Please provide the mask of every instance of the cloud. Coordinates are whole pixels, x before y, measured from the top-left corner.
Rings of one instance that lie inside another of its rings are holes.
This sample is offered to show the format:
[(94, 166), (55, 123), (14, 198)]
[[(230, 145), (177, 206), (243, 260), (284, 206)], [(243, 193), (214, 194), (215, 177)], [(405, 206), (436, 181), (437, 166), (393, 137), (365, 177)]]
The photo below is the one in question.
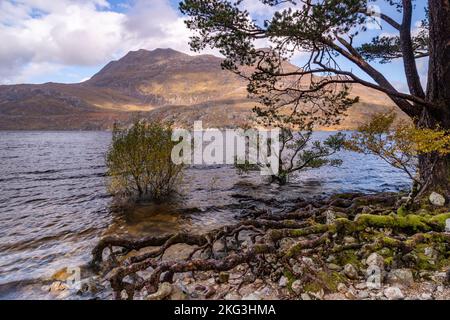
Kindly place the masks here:
[(114, 12), (107, 0), (0, 0), (0, 42), (7, 45), (0, 46), (0, 83), (34, 82), (39, 71), (50, 76), (69, 66), (101, 66), (113, 59), (117, 59), (129, 51), (139, 49), (154, 49), (160, 47), (169, 47), (189, 53), (189, 32), (185, 27), (183, 19), (179, 15), (177, 9), (171, 6), (168, 0), (136, 0), (129, 2), (116, 4), (126, 11)]

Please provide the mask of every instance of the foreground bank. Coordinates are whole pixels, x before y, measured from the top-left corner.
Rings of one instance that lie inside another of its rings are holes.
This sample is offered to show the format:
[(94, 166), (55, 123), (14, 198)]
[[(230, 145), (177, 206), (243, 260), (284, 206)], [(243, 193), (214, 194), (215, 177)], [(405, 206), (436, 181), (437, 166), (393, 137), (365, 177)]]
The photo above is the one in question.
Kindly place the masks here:
[[(80, 297), (97, 292), (100, 298), (133, 299), (305, 299), (450, 299), (449, 277), (450, 273), (450, 255), (449, 210), (435, 199), (431, 199), (434, 204), (425, 202), (408, 211), (404, 208), (402, 195), (393, 193), (372, 194), (343, 194), (324, 199), (299, 202), (296, 209), (276, 214), (259, 210), (250, 211), (235, 224), (201, 234), (180, 232), (176, 234), (138, 239), (127, 237), (109, 237), (102, 239), (93, 251), (92, 267), (98, 271), (98, 275), (86, 282), (83, 288), (77, 292)], [(69, 290), (62, 282), (45, 289), (55, 292)]]

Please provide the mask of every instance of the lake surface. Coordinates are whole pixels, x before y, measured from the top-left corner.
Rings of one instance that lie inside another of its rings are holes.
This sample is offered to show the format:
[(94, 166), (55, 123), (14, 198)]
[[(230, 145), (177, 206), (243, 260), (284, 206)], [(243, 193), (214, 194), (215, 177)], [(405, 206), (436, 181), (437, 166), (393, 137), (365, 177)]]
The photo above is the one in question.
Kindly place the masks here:
[[(230, 223), (247, 208), (259, 207), (280, 210), (281, 206), (294, 206), (296, 200), (303, 197), (322, 196), (337, 192), (359, 191), (363, 192), (396, 191), (407, 188), (409, 182), (406, 176), (374, 157), (342, 151), (338, 156), (344, 161), (340, 168), (326, 167), (305, 172), (293, 179), (289, 185), (281, 187), (264, 183), (258, 173), (243, 176), (239, 176), (233, 168), (225, 166), (188, 168), (181, 186), (181, 196), (166, 205), (144, 204), (125, 214), (115, 211), (106, 189), (104, 156), (111, 139), (111, 132), (0, 132), (0, 298), (25, 298), (17, 288), (50, 275), (62, 267), (83, 265), (89, 261), (91, 250), (101, 236), (108, 234), (130, 234), (139, 236), (187, 230), (200, 232)], [(321, 132), (315, 135), (321, 139), (329, 134)]]

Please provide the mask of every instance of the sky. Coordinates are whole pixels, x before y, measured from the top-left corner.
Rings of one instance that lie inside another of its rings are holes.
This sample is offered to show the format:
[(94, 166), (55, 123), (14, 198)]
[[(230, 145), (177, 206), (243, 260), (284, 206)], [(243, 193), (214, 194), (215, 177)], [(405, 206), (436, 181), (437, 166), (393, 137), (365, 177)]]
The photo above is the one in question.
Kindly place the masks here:
[[(118, 59), (130, 51), (141, 49), (170, 48), (191, 54), (188, 43), (190, 34), (184, 24), (184, 18), (178, 10), (178, 0), (0, 0), (0, 84), (37, 83), (53, 82), (70, 83), (80, 82), (88, 79), (110, 61)], [(406, 87), (401, 60), (385, 65), (376, 65), (400, 90), (405, 91)], [(244, 5), (251, 13), (254, 20), (260, 20), (270, 15), (269, 9), (258, 0), (244, 0)], [(396, 31), (382, 23), (382, 30), (370, 30), (362, 36), (360, 41), (367, 41), (379, 33), (392, 34)], [(424, 15), (425, 0), (416, 0), (416, 8), (413, 21), (416, 26)], [(401, 15), (379, 1), (376, 3), (382, 12), (390, 15), (401, 21)], [(426, 58), (418, 60), (419, 71), (426, 80), (427, 64)], [(349, 63), (341, 60), (342, 67), (353, 71), (367, 79), (362, 73)], [(300, 66), (304, 58), (300, 53), (292, 61)], [(213, 50), (204, 53), (215, 53)]]

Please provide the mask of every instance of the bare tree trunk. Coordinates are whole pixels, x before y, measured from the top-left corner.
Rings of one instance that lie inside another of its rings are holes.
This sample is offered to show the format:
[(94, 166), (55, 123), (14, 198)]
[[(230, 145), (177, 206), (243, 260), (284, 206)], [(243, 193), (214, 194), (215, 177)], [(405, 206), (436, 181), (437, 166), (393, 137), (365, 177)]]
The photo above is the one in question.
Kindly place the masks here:
[[(426, 99), (439, 107), (434, 110), (424, 110), (419, 121), (419, 125), (433, 128), (437, 126), (443, 129), (450, 129), (450, 0), (429, 0), (430, 28), (430, 50), (428, 80)], [(434, 168), (429, 180), (427, 189), (442, 192), (449, 200), (450, 196), (450, 156), (442, 157), (432, 154), (420, 157), (419, 170), (423, 179), (429, 176), (431, 168)]]

